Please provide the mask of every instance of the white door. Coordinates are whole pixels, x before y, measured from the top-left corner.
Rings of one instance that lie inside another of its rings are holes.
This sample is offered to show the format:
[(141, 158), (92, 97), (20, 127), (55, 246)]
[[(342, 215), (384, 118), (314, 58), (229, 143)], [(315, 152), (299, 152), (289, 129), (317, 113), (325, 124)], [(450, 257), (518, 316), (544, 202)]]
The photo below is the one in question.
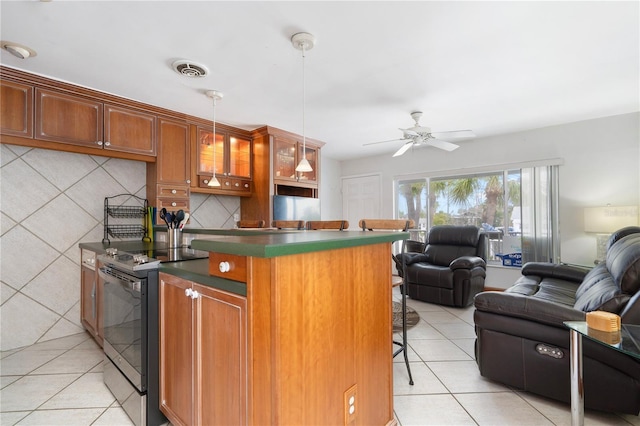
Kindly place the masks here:
[(343, 210), (343, 218), (349, 221), (349, 230), (358, 230), (358, 223), (360, 219), (367, 218), (380, 218), (381, 210), (381, 179), (380, 175), (367, 175), (369, 176), (348, 177), (342, 178), (342, 190), (343, 198), (342, 202)]

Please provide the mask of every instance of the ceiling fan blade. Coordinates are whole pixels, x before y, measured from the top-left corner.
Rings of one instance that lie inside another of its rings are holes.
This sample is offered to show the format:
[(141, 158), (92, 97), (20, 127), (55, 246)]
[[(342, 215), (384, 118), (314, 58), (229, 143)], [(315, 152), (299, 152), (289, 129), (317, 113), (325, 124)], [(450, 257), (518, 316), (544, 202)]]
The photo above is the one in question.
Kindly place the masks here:
[(459, 148), (459, 146), (455, 144), (441, 140), (433, 138), (428, 138), (430, 139), (426, 140), (426, 144), (448, 151), (452, 151), (458, 148)]
[(431, 134), (440, 138), (450, 139), (465, 138), (474, 138), (476, 135), (470, 130), (454, 130), (456, 131), (434, 132)]
[(394, 153), (393, 157), (395, 157), (403, 155), (413, 144), (412, 140), (411, 142), (406, 143), (399, 149)]
[(401, 138), (403, 139), (396, 139), (383, 141), (373, 142), (363, 144), (363, 146), (373, 145), (377, 144), (393, 142), (402, 141), (406, 141), (407, 139), (405, 138)]

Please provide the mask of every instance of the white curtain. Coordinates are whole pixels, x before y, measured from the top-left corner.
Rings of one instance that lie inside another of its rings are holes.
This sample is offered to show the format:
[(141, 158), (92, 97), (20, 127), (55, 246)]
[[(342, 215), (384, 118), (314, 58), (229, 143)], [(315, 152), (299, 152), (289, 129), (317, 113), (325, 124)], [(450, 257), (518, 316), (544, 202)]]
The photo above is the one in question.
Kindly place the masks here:
[(526, 168), (521, 168), (522, 242), (522, 263), (533, 261), (558, 263), (560, 259), (558, 212), (558, 165)]

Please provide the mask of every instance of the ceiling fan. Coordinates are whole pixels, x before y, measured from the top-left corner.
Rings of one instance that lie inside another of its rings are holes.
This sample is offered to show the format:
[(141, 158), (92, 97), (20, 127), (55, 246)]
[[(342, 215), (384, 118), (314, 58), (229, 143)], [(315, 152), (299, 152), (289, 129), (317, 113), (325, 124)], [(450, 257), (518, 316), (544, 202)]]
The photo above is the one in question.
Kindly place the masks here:
[(439, 132), (432, 132), (429, 127), (420, 126), (419, 121), (423, 113), (419, 111), (411, 112), (411, 116), (415, 123), (414, 127), (406, 129), (400, 129), (403, 133), (403, 138), (379, 142), (367, 143), (362, 145), (369, 145), (399, 141), (405, 141), (404, 145), (394, 153), (393, 157), (400, 156), (413, 146), (428, 145), (448, 151), (452, 151), (460, 147), (453, 143), (441, 139), (439, 138), (449, 139), (472, 138), (476, 135), (470, 130), (463, 130)]

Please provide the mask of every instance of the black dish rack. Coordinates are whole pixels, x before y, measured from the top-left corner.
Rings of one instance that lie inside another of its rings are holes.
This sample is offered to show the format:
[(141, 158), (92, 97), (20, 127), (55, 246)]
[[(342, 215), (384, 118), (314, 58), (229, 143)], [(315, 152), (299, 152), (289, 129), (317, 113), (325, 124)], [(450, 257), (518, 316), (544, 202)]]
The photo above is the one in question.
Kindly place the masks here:
[[(131, 194), (121, 194), (114, 196), (104, 198), (104, 235), (102, 243), (110, 243), (109, 235), (113, 238), (128, 239), (140, 238), (143, 241), (150, 241), (148, 234), (149, 230), (146, 226), (146, 216), (148, 213), (148, 200)], [(109, 218), (122, 219), (141, 219), (142, 224), (109, 224)], [(124, 202), (130, 202), (137, 201), (140, 205), (125, 205), (116, 202), (117, 197)]]

